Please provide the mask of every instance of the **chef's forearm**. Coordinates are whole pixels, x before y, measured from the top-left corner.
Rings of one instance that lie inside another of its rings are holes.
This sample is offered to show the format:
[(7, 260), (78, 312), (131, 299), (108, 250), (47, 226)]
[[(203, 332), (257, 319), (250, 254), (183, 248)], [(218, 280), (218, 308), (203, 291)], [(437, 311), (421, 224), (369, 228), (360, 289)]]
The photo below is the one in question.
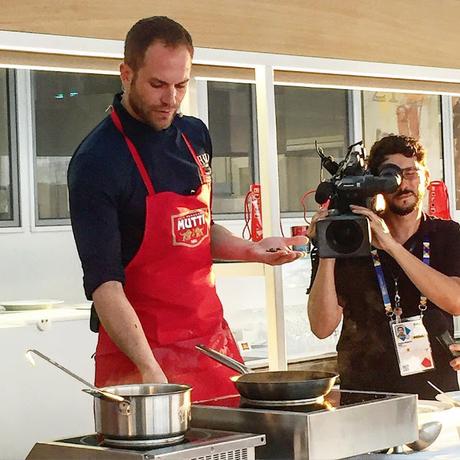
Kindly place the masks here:
[(115, 281), (109, 281), (99, 286), (93, 293), (93, 299), (98, 316), (104, 328), (112, 340), (122, 352), (126, 354), (137, 367), (142, 374), (154, 371), (160, 368), (149, 345), (141, 324), (137, 315), (127, 298), (123, 290), (122, 283)]
[(319, 338), (325, 338), (332, 334), (340, 322), (342, 315), (342, 309), (338, 302), (335, 286), (335, 279), (334, 275), (335, 259), (320, 259), (318, 270), (309, 295), (308, 306), (308, 315), (312, 332)]
[(251, 241), (246, 240), (232, 233), (221, 225), (214, 223), (211, 227), (211, 246), (212, 256), (214, 259), (229, 260), (233, 260), (256, 261), (251, 259), (251, 254), (255, 244)]

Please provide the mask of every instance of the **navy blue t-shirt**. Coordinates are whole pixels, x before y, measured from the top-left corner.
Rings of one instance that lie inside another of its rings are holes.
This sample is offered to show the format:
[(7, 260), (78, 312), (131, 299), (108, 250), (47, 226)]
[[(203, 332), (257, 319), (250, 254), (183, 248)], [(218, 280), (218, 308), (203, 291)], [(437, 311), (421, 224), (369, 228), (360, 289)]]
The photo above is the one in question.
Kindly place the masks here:
[[(430, 380), (445, 391), (458, 390), (457, 374), (449, 365), (451, 357), (434, 337), (429, 336), (436, 369), (422, 373), (401, 377), (388, 318), (385, 313), (382, 297), (371, 256), (367, 257), (356, 257), (337, 259), (335, 266), (335, 286), (339, 303), (343, 308), (343, 326), (337, 347), (338, 355), (338, 366), (341, 382), (341, 388), (360, 391), (376, 391), (402, 393), (418, 393), (422, 399), (433, 399), (437, 393), (426, 381)], [(441, 273), (451, 277), (460, 277), (460, 225), (454, 221), (443, 220), (424, 215), (417, 231), (404, 243), (404, 247), (421, 261), (424, 238), (428, 237), (430, 244), (430, 266)], [(420, 292), (392, 257), (383, 251), (378, 250), (389, 295), (394, 307), (395, 287), (395, 279), (398, 280), (400, 298), (404, 318), (419, 315)], [(428, 299), (428, 308), (437, 310), (446, 318), (450, 334), (454, 333), (452, 315), (439, 308)], [(317, 258), (312, 264), (316, 266), (319, 262)]]
[[(124, 269), (137, 252), (142, 241), (145, 223), (145, 200), (147, 191), (123, 137), (108, 116), (84, 139), (72, 157), (68, 171), (68, 184), (72, 227), (84, 274), (84, 287), (87, 298), (91, 299), (95, 289), (106, 281), (124, 281)], [(184, 195), (195, 193), (201, 183), (198, 167), (181, 136), (182, 131), (188, 137), (200, 160), (205, 163), (211, 161), (212, 147), (208, 130), (201, 120), (188, 116), (176, 116), (171, 126), (164, 130), (158, 131), (130, 116), (121, 103), (120, 95), (116, 95), (113, 105), (121, 120), (126, 134), (137, 148), (153, 184), (156, 193), (169, 191)], [(205, 168), (209, 174), (211, 168)]]

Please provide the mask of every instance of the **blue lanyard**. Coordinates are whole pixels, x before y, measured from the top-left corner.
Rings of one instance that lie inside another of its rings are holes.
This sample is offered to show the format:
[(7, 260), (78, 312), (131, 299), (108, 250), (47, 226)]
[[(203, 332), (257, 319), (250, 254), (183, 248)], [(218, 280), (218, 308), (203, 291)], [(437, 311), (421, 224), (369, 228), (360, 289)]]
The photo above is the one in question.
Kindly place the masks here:
[[(371, 253), (375, 271), (377, 278), (378, 283), (381, 293), (384, 304), (385, 312), (389, 317), (393, 317), (394, 313), (386, 282), (384, 277), (383, 268), (381, 264), (380, 258), (376, 249), (372, 249)], [(430, 244), (428, 236), (424, 237), (423, 245), (422, 260), (426, 265), (430, 266)], [(419, 307), (420, 311), (425, 311), (427, 307), (426, 305), (427, 301), (426, 296), (420, 295), (420, 302)]]

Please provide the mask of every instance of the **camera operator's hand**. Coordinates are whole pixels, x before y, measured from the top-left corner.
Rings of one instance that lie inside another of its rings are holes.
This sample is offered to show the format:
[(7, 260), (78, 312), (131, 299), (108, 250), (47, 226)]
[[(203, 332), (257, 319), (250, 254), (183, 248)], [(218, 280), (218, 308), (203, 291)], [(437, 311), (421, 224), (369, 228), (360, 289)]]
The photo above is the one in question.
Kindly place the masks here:
[(375, 214), (374, 212), (367, 208), (355, 205), (350, 205), (350, 209), (351, 209), (353, 213), (365, 216), (368, 219), (372, 233), (372, 245), (378, 249), (381, 249), (387, 252), (397, 243), (392, 236), (384, 220)]
[(320, 220), (326, 218), (328, 214), (328, 209), (321, 209), (315, 213), (311, 219), (307, 232), (307, 235), (309, 239), (311, 239), (315, 238), (316, 234), (316, 223)]
[[(453, 369), (457, 371), (460, 371), (460, 357), (458, 357), (450, 361), (450, 364)], [(459, 352), (460, 350), (460, 344), (453, 344), (449, 346), (450, 351), (453, 352)]]

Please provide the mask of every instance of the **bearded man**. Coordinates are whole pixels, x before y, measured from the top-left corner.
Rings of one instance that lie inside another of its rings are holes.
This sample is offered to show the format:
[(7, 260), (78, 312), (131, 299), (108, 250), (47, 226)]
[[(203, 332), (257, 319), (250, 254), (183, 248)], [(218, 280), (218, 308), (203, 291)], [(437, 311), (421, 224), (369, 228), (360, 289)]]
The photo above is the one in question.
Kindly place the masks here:
[[(453, 315), (460, 315), (460, 226), (454, 221), (437, 219), (426, 215), (422, 210), (423, 197), (429, 180), (425, 150), (418, 140), (405, 136), (389, 135), (376, 142), (371, 149), (368, 161), (368, 169), (376, 176), (381, 166), (392, 163), (401, 169), (402, 182), (395, 192), (384, 195), (385, 209), (378, 213), (368, 208), (350, 205), (352, 211), (367, 218), (370, 224), (373, 249), (368, 257), (333, 259), (319, 259), (319, 266), (312, 284), (308, 304), (308, 315), (313, 333), (320, 338), (329, 337), (343, 319), (343, 325), (337, 348), (341, 388), (352, 390), (415, 393), (424, 399), (433, 399), (436, 393), (426, 381), (431, 381), (446, 391), (458, 389), (457, 375), (449, 363), (449, 356), (438, 341), (429, 334), (433, 325), (423, 323), (422, 317), (447, 324), (449, 332), (453, 335)], [(397, 341), (397, 333), (403, 327), (411, 340)], [(328, 211), (321, 211), (314, 216), (311, 236), (316, 222), (325, 216)], [(434, 315), (426, 314), (427, 309), (439, 311)]]
[[(71, 222), (84, 274), (84, 287), (88, 299), (93, 300), (92, 329), (100, 333), (96, 353), (96, 386), (136, 383), (181, 383), (193, 386), (193, 400), (207, 399), (234, 394), (236, 390), (230, 378), (235, 373), (208, 358), (195, 349), (195, 345), (204, 344), (241, 361), (239, 350), (223, 314), (223, 309), (216, 292), (212, 266), (213, 258), (259, 262), (275, 265), (292, 261), (303, 255), (287, 246), (305, 244), (306, 237), (269, 237), (255, 243), (241, 239), (211, 220), (211, 139), (204, 122), (194, 117), (180, 115), (179, 110), (189, 83), (194, 49), (191, 36), (183, 26), (168, 17), (156, 16), (139, 20), (128, 32), (120, 72), (123, 93), (115, 95), (111, 112), (82, 142), (73, 156), (68, 170)], [(274, 252), (266, 251), (271, 248), (280, 248)]]

